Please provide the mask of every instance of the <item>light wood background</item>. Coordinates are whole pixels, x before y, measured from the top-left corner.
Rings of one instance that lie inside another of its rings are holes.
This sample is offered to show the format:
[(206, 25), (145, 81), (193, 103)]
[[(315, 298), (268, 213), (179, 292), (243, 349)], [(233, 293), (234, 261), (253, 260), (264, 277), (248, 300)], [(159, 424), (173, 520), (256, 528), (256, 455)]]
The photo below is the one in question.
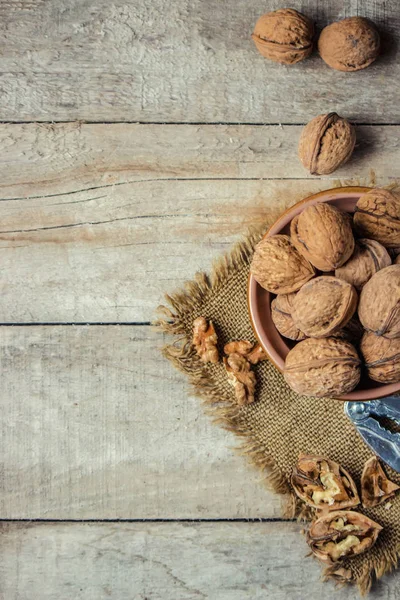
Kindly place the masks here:
[[(0, 598), (6, 600), (188, 600), (202, 598), (215, 600), (357, 598), (356, 589), (335, 592), (332, 584), (319, 582), (319, 565), (310, 559), (298, 524), (280, 520), (280, 499), (266, 490), (244, 459), (234, 454), (235, 438), (211, 425), (187, 390), (186, 381), (159, 355), (164, 339), (149, 326), (165, 291), (172, 291), (228, 249), (250, 225), (262, 222), (268, 209), (351, 178), (386, 183), (400, 177), (399, 39), (400, 15), (397, 1), (292, 1), (290, 5), (313, 17), (320, 25), (355, 13), (375, 19), (384, 37), (384, 55), (366, 72), (348, 74), (331, 71), (316, 55), (298, 66), (286, 67), (270, 63), (257, 54), (249, 37), (258, 15), (284, 5), (279, 1), (227, 0), (223, 2), (180, 0), (1, 0), (0, 5), (0, 364), (2, 458), (0, 484)], [(335, 110), (357, 123), (357, 147), (352, 161), (331, 177), (311, 178), (297, 160), (296, 147), (302, 125), (318, 113)], [(374, 587), (373, 599), (400, 599), (398, 574)]]

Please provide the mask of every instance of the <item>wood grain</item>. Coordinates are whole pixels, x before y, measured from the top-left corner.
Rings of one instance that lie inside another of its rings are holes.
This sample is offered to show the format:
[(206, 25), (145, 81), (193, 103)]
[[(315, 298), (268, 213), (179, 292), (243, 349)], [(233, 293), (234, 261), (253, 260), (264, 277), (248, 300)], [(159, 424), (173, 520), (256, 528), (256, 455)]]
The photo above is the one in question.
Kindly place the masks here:
[(350, 74), (333, 71), (314, 53), (313, 57), (296, 66), (288, 67), (269, 62), (258, 54), (250, 38), (256, 20), (264, 11), (283, 7), (279, 0), (264, 3), (241, 0), (226, 2), (176, 0), (166, 3), (162, 0), (99, 0), (94, 7), (91, 2), (54, 0), (11, 0), (0, 3), (0, 83), (2, 92), (0, 102), (1, 119), (9, 121), (68, 121), (77, 119), (93, 121), (285, 123), (301, 123), (320, 113), (334, 110), (360, 122), (399, 123), (400, 109), (395, 90), (399, 79), (398, 40), (399, 14), (396, 0), (358, 2), (354, 0), (325, 2), (310, 0), (292, 0), (291, 6), (302, 11), (316, 21), (319, 28), (342, 17), (358, 14), (372, 18), (380, 28), (383, 41), (383, 55), (374, 65), (364, 71)]
[[(302, 126), (148, 125), (62, 123), (58, 124), (26, 124), (0, 125), (0, 165), (2, 176), (0, 183), (0, 200), (72, 193), (88, 189), (106, 189), (116, 185), (148, 180), (215, 179), (316, 179), (304, 169), (297, 156), (297, 148)], [(400, 166), (398, 156), (400, 148), (398, 127), (357, 126), (357, 146), (351, 160), (332, 175), (318, 178), (329, 182), (338, 178), (368, 178), (371, 169), (381, 178), (400, 178)]]
[[(306, 556), (308, 548), (297, 524), (291, 523), (97, 523), (85, 524), (45, 523), (3, 524), (0, 551), (0, 595), (8, 600), (69, 600), (73, 598), (80, 600), (193, 600), (201, 599), (218, 600), (263, 600), (270, 597), (276, 600), (294, 600), (330, 598), (337, 600), (359, 600), (359, 594), (353, 586), (335, 590), (333, 583), (323, 583), (320, 578), (321, 567), (316, 561)], [(368, 597), (372, 600), (398, 600), (399, 572), (393, 575), (384, 577)]]
[[(299, 127), (271, 127), (92, 125), (63, 124), (59, 125), (3, 125), (0, 129), (0, 139), (4, 147), (2, 170), (0, 249), (2, 274), (1, 283), (0, 322), (147, 322), (153, 319), (155, 307), (162, 301), (164, 291), (172, 291), (200, 269), (209, 269), (213, 259), (244, 234), (249, 226), (262, 223), (271, 208), (281, 209), (310, 193), (335, 185), (333, 180), (303, 179), (305, 172), (295, 156)], [(333, 175), (344, 180), (352, 173), (357, 180), (368, 181), (373, 167), (379, 175), (379, 181), (384, 183), (397, 174), (398, 135), (395, 127), (364, 127), (359, 130), (359, 149), (350, 165)], [(370, 153), (377, 148), (379, 159), (370, 161)]]
[(161, 355), (162, 336), (148, 327), (111, 326), (75, 327), (4, 327), (0, 328), (0, 353), (2, 413), (0, 428), (3, 447), (0, 487), (0, 517), (16, 519), (60, 519), (243, 518), (276, 517), (280, 516), (280, 499), (260, 485), (260, 474), (249, 467), (246, 460), (234, 454), (232, 448), (239, 444), (237, 439), (211, 424), (202, 411), (199, 400), (188, 396), (187, 382)]
[(27, 198), (20, 201), (8, 200), (1, 202), (0, 250), (1, 272), (0, 323), (36, 322), (148, 322), (154, 318), (157, 305), (163, 301), (164, 293), (175, 289), (201, 269), (209, 270), (214, 259), (226, 250), (252, 226), (262, 224), (271, 209), (282, 210), (289, 204), (328, 185), (315, 181), (286, 181), (206, 180), (136, 182), (109, 188), (41, 198)]

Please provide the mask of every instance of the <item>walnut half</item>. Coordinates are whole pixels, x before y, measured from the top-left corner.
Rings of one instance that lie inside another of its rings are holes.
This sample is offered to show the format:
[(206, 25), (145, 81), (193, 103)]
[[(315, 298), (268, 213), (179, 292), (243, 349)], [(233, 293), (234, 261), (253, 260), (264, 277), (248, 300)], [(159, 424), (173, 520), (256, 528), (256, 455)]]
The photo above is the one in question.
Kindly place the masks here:
[(203, 317), (197, 317), (193, 324), (193, 345), (198, 355), (203, 362), (217, 363), (219, 359), (217, 344), (217, 336), (212, 321), (207, 322), (207, 320)]
[(324, 457), (309, 455), (300, 455), (297, 463), (293, 470), (291, 481), (295, 492), (300, 499), (310, 506), (319, 510), (328, 511), (356, 507), (360, 502), (356, 486), (349, 473), (337, 463)]
[(383, 470), (376, 456), (369, 459), (365, 464), (362, 474), (361, 481), (361, 489), (362, 503), (365, 508), (374, 507), (394, 497), (396, 491), (400, 489), (398, 485), (389, 480)]
[(333, 564), (346, 557), (351, 557), (361, 554), (371, 548), (375, 542), (382, 528), (379, 524), (375, 522), (363, 515), (354, 511), (335, 511), (319, 518), (312, 523), (307, 533), (307, 541), (313, 554), (321, 561), (327, 564)]
[(229, 380), (234, 387), (237, 404), (241, 406), (254, 402), (254, 397), (256, 380), (255, 375), (250, 369), (250, 364), (247, 358), (237, 353), (231, 353), (228, 357), (224, 357), (223, 361), (228, 375)]

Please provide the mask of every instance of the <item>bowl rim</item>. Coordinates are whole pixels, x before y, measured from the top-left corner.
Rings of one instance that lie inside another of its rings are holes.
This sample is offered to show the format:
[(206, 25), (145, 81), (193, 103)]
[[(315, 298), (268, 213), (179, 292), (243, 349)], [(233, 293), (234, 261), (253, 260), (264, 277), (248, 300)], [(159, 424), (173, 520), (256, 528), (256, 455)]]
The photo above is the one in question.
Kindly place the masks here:
[[(260, 239), (260, 241), (269, 235), (271, 230), (276, 228), (294, 208), (330, 194), (334, 195), (350, 193), (365, 193), (374, 188), (370, 186), (344, 186), (340, 187), (326, 189), (306, 197), (287, 208), (279, 217), (279, 218), (270, 225)], [(249, 271), (247, 286), (247, 305), (248, 313), (254, 336), (263, 349), (266, 354), (268, 359), (281, 374), (283, 370), (278, 366), (271, 356), (258, 336), (251, 309), (250, 294), (251, 296), (251, 285), (254, 278)], [(395, 384), (386, 384), (381, 387), (377, 387), (374, 399), (379, 399), (397, 392), (386, 388)], [(346, 395), (334, 397), (334, 399), (341, 401), (361, 401), (366, 402), (374, 400), (372, 399), (354, 399), (350, 398)], [(329, 201), (328, 197), (325, 201)]]

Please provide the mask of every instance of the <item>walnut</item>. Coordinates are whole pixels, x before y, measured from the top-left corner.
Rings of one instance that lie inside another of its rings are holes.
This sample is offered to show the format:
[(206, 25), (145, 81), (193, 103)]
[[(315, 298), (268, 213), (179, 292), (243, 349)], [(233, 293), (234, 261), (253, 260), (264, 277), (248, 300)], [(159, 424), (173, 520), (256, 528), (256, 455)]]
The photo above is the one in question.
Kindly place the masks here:
[(203, 362), (217, 363), (219, 359), (217, 345), (217, 335), (211, 320), (208, 324), (204, 317), (198, 317), (193, 324), (193, 345), (195, 348), (197, 353)]
[(234, 341), (227, 343), (224, 347), (224, 351), (227, 355), (235, 353), (245, 356), (251, 351), (253, 347), (253, 343), (246, 340), (240, 341)]
[(252, 38), (259, 52), (265, 57), (273, 61), (288, 64), (294, 64), (308, 57), (312, 53), (314, 28), (312, 22), (305, 16), (293, 9), (281, 9), (268, 13), (260, 17), (255, 26)]
[(323, 60), (331, 67), (337, 70), (344, 71), (355, 71), (366, 68), (378, 58), (380, 47), (380, 39), (379, 34), (374, 24), (368, 19), (361, 17), (351, 17), (331, 24), (324, 28), (320, 35), (318, 43), (318, 50)]
[(400, 264), (400, 255), (398, 255), (395, 260), (395, 264)]
[(347, 120), (334, 113), (320, 115), (311, 120), (304, 128), (300, 137), (298, 152), (301, 161), (305, 168), (309, 170), (311, 174), (317, 175), (330, 174), (346, 162), (350, 157), (354, 149), (356, 138), (355, 129)]
[(293, 292), (298, 290), (302, 285), (315, 276), (315, 268), (298, 252), (287, 235), (275, 235), (263, 238), (256, 246), (251, 265), (251, 273), (259, 284), (265, 289), (276, 294), (284, 294)]
[(358, 345), (364, 333), (364, 329), (361, 324), (359, 320), (357, 315), (354, 315), (350, 321), (340, 330), (333, 334), (333, 337), (347, 341), (354, 345)]
[(337, 463), (321, 456), (305, 455), (300, 455), (296, 466), (293, 470), (291, 481), (292, 485), (297, 496), (307, 504), (312, 507), (320, 510), (336, 510), (354, 507), (358, 505), (360, 501), (356, 486), (348, 472)]
[(361, 478), (361, 487), (362, 503), (365, 508), (369, 508), (374, 507), (394, 497), (396, 491), (400, 489), (400, 486), (390, 481), (384, 472), (376, 456), (369, 459), (365, 464)]
[(267, 355), (262, 347), (259, 343), (254, 344), (246, 340), (240, 341), (234, 341), (229, 343), (225, 345), (224, 350), (225, 354), (229, 355), (235, 353), (239, 354), (247, 359), (250, 363), (255, 365), (262, 361), (267, 359)]
[(376, 541), (382, 527), (364, 515), (353, 511), (344, 510), (332, 512), (322, 516), (314, 521), (311, 525), (307, 533), (307, 541), (313, 554), (321, 561), (327, 564), (333, 564), (344, 558), (350, 558), (353, 556), (359, 555), (370, 549)]
[(296, 341), (300, 341), (306, 338), (306, 335), (295, 325), (292, 317), (293, 303), (296, 293), (290, 294), (280, 294), (271, 302), (271, 316), (274, 324), (280, 334), (285, 337)]
[(358, 310), (360, 320), (364, 328), (368, 331), (373, 331), (376, 335), (391, 338), (396, 338), (400, 337), (400, 264), (395, 264), (387, 267), (377, 272), (364, 287), (361, 293)]
[(255, 375), (250, 369), (250, 363), (245, 357), (237, 353), (233, 353), (223, 359), (229, 380), (234, 387), (237, 404), (241, 406), (254, 402), (254, 397), (256, 380)]
[(320, 276), (306, 283), (295, 296), (293, 303), (292, 317), (295, 325), (308, 337), (322, 338), (330, 336), (345, 326), (356, 312), (358, 297), (355, 289), (351, 284), (331, 276)]
[(287, 355), (284, 370), (285, 380), (292, 389), (299, 394), (320, 397), (340, 396), (353, 390), (360, 381), (360, 360), (354, 347), (346, 341), (330, 337), (318, 339), (309, 338), (298, 343)]
[(324, 272), (330, 272), (340, 267), (351, 257), (355, 244), (350, 222), (347, 215), (327, 203), (319, 203), (310, 206), (292, 220), (290, 229), (292, 242), (299, 252), (318, 269)]
[(250, 363), (255, 365), (262, 361), (267, 360), (268, 357), (263, 348), (260, 344), (255, 344), (251, 351), (247, 354), (247, 358)]
[(360, 349), (365, 361), (365, 366), (371, 379), (383, 383), (395, 383), (400, 382), (400, 338), (389, 339), (382, 336), (378, 336), (371, 332), (365, 332), (361, 342)]
[(356, 241), (354, 253), (346, 263), (335, 271), (335, 276), (351, 284), (360, 291), (363, 287), (376, 272), (385, 267), (390, 266), (392, 262), (388, 252), (380, 243), (374, 240), (364, 239), (360, 239)]
[(356, 230), (361, 236), (378, 241), (387, 248), (398, 248), (400, 241), (400, 197), (396, 194), (384, 189), (373, 189), (359, 197), (356, 205), (354, 217), (354, 223)]

